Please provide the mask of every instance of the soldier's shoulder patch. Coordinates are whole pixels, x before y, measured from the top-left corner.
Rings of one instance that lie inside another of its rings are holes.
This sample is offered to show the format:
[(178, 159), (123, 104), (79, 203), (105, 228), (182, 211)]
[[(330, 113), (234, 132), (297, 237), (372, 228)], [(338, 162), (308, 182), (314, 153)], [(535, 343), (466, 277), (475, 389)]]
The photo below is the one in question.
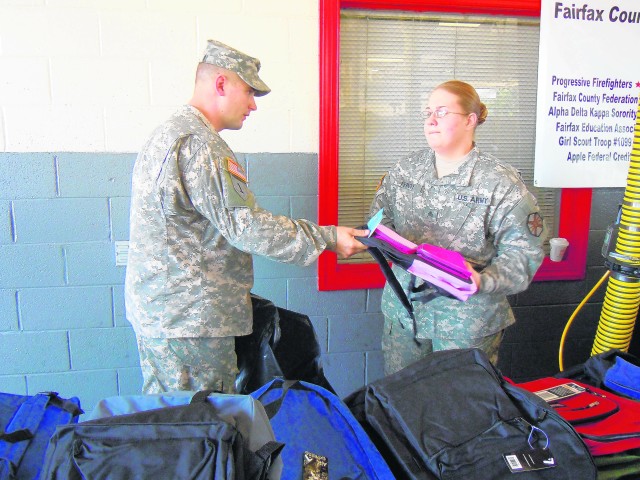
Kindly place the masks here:
[(527, 226), (529, 231), (533, 236), (538, 237), (542, 234), (544, 227), (543, 218), (538, 212), (534, 212), (529, 214), (527, 218)]
[(386, 177), (386, 173), (380, 177), (380, 178), (376, 188), (376, 191), (378, 191), (381, 187), (385, 177)]
[(247, 178), (245, 173), (243, 167), (238, 164), (235, 160), (230, 157), (225, 157), (223, 162), (227, 170), (230, 174), (239, 179), (245, 183), (247, 182)]

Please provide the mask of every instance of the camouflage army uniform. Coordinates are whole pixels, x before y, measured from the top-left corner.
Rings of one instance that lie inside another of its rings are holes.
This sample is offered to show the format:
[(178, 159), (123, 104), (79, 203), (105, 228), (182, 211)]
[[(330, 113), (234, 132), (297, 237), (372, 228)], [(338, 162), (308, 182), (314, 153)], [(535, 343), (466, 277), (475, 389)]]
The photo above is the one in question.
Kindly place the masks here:
[[(414, 302), (416, 331), (408, 314), (389, 286), (385, 286), (382, 298), (382, 309), (386, 321), (383, 342), (385, 353), (385, 370), (390, 373), (415, 360), (413, 337), (429, 346), (417, 355), (430, 353), (430, 343), (435, 348), (476, 346), (490, 350), (495, 356), (504, 329), (515, 321), (506, 296), (520, 292), (527, 288), (543, 259), (544, 226), (535, 198), (529, 193), (515, 168), (479, 151), (476, 146), (458, 171), (438, 179), (435, 166), (435, 153), (429, 148), (416, 152), (401, 160), (382, 180), (371, 207), (371, 215), (384, 208), (383, 223), (414, 243), (429, 243), (460, 252), (481, 274), (481, 289), (464, 303), (441, 295), (426, 303)], [(403, 286), (408, 289), (410, 274), (394, 265), (394, 272)], [(392, 338), (399, 325), (405, 328), (399, 332), (402, 339)]]
[[(202, 338), (203, 362), (217, 351), (227, 359), (227, 365), (236, 371), (233, 337), (252, 333), (252, 308), (249, 293), (253, 284), (252, 254), (259, 254), (281, 262), (302, 265), (311, 264), (325, 248), (336, 248), (336, 227), (321, 227), (306, 220), (294, 220), (273, 214), (259, 207), (248, 187), (244, 169), (204, 115), (191, 105), (181, 107), (166, 123), (157, 128), (137, 158), (133, 173), (128, 262), (125, 285), (126, 314), (143, 346), (140, 352), (145, 385), (157, 384), (146, 393), (162, 389), (152, 378), (156, 374), (145, 360), (163, 358), (166, 349), (176, 349), (174, 339), (190, 338), (190, 346), (184, 346), (184, 356), (193, 358), (198, 349), (192, 343)], [(173, 385), (187, 384), (181, 366), (176, 363), (172, 378), (162, 381)], [(225, 347), (211, 347), (211, 338), (228, 339)]]

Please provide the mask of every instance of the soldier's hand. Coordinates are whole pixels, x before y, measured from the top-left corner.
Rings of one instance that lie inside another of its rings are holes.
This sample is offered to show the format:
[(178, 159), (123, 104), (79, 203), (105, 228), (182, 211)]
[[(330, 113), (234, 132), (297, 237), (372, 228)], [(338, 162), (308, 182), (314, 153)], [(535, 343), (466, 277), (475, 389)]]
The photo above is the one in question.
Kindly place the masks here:
[(481, 285), (481, 277), (480, 275), (467, 260), (465, 263), (467, 267), (471, 272), (472, 276), (472, 280), (475, 284), (479, 292)]
[(347, 258), (355, 254), (366, 250), (368, 247), (353, 237), (358, 236), (367, 236), (370, 232), (367, 230), (359, 230), (347, 227), (337, 226), (337, 239), (336, 252), (339, 258)]

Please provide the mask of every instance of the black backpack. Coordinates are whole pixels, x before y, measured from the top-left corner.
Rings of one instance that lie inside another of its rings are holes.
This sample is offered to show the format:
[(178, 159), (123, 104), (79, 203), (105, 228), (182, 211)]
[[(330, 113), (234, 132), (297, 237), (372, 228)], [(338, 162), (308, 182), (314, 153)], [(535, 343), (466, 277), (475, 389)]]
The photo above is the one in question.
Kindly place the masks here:
[(596, 478), (596, 467), (587, 448), (572, 426), (539, 397), (506, 381), (480, 349), (462, 349), (435, 352), (396, 373), (368, 385), (347, 397), (345, 402), (370, 435), (398, 479), (461, 479), (494, 480), (569, 479), (592, 480)]
[(173, 480), (190, 479), (220, 479), (259, 480), (266, 479), (271, 462), (280, 452), (284, 445), (278, 442), (269, 442), (255, 453), (246, 447), (242, 435), (235, 426), (219, 417), (214, 406), (207, 401), (208, 390), (196, 394), (188, 405), (166, 407), (123, 415), (119, 415), (58, 427), (47, 450), (41, 479), (53, 479), (78, 480), (87, 478), (94, 479), (138, 479), (169, 478)]

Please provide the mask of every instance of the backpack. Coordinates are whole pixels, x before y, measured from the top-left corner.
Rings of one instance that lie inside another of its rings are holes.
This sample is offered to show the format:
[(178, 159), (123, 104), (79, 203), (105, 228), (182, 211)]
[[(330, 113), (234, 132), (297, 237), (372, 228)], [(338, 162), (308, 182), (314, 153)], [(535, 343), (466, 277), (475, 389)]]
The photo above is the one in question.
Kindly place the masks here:
[(348, 396), (345, 402), (373, 439), (397, 478), (408, 479), (473, 479), (492, 480), (571, 479), (592, 480), (596, 478), (596, 467), (584, 443), (572, 426), (539, 397), (506, 381), (480, 349), (468, 349), (437, 351), (393, 374), (369, 384)]
[(62, 398), (55, 392), (44, 392), (31, 396), (0, 393), (0, 479), (38, 479), (49, 440), (57, 425), (77, 422), (80, 414), (84, 413), (80, 407), (80, 401), (75, 397), (68, 399)]
[(275, 306), (270, 300), (251, 294), (253, 313), (253, 329), (250, 335), (236, 337), (235, 348), (239, 373), (236, 380), (236, 392), (243, 394), (249, 394), (276, 378), (282, 378), (290, 380), (300, 380), (315, 384), (335, 393), (324, 374), (321, 358), (321, 351), (313, 325), (308, 316)]
[(241, 433), (231, 422), (225, 421), (214, 406), (206, 400), (210, 392), (204, 391), (194, 395), (189, 404), (146, 410), (128, 414), (100, 418), (72, 425), (58, 427), (46, 452), (42, 478), (77, 480), (88, 478), (95, 479), (170, 478), (175, 480), (208, 478), (223, 479), (266, 479), (273, 455), (277, 455), (282, 445), (274, 442), (255, 452), (247, 448)]
[(593, 456), (603, 456), (640, 448), (640, 402), (622, 397), (611, 392), (574, 380), (560, 379), (552, 377), (547, 377), (519, 384), (518, 386), (534, 393), (549, 403), (554, 410), (573, 425), (576, 431), (580, 434)]
[(320, 386), (301, 381), (285, 381), (281, 379), (276, 379), (251, 394), (263, 404), (277, 439), (286, 444), (281, 454), (285, 467), (282, 474), (282, 480), (318, 479), (365, 480), (365, 479), (382, 480), (394, 479), (393, 475), (380, 453), (346, 406), (338, 397)]
[(602, 353), (589, 357), (584, 363), (576, 365), (554, 375), (557, 378), (570, 378), (586, 384), (614, 392), (620, 396), (640, 400), (640, 359), (634, 355), (617, 349), (611, 349)]

